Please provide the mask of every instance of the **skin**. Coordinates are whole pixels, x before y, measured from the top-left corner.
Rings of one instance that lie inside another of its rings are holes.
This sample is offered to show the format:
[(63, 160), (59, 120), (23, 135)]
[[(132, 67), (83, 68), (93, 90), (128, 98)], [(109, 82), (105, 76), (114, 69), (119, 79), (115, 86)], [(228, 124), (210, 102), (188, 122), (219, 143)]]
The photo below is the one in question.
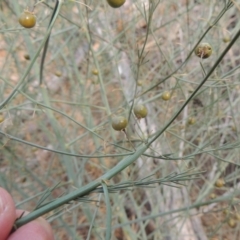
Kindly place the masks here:
[(35, 240), (54, 240), (54, 236), (51, 227), (47, 221), (42, 218), (39, 218), (27, 224), (26, 224), (18, 229), (13, 233), (9, 235), (14, 223), (16, 219), (16, 218), (20, 217), (23, 212), (25, 212), (24, 215), (27, 215), (28, 213), (22, 210), (16, 210), (14, 202), (11, 196), (5, 189), (1, 188), (0, 189), (0, 240), (30, 240), (34, 239)]

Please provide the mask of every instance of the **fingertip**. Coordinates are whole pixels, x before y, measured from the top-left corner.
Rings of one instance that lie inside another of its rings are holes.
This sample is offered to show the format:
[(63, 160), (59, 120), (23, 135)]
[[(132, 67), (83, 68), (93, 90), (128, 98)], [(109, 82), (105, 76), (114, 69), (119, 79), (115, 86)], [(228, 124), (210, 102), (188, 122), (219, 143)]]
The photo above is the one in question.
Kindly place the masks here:
[[(51, 226), (50, 225), (47, 221), (40, 217), (40, 218), (37, 219), (26, 224), (15, 231), (8, 239), (9, 240), (33, 240), (31, 239), (38, 240), (54, 240), (54, 237)], [(17, 213), (18, 216), (21, 216), (23, 211), (22, 210), (18, 210)]]
[(12, 228), (14, 222), (16, 218), (16, 215), (14, 202), (11, 196), (5, 189), (1, 188), (0, 189), (0, 227), (1, 239), (6, 239), (10, 232)]

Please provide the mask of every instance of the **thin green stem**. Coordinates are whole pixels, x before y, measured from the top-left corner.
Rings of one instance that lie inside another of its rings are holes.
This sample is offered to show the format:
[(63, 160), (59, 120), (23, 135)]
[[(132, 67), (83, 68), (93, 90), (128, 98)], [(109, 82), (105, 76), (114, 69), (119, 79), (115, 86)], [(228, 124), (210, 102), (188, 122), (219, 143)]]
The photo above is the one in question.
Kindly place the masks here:
[(114, 167), (101, 177), (97, 179), (82, 187), (75, 191), (57, 199), (55, 201), (48, 204), (30, 213), (22, 218), (17, 220), (14, 225), (13, 231), (27, 223), (43, 215), (44, 214), (49, 212), (56, 208), (57, 208), (71, 201), (84, 196), (88, 194), (102, 184), (102, 180), (108, 180), (123, 170), (130, 165), (144, 153), (148, 148), (145, 144), (141, 144), (133, 155), (125, 157), (122, 161), (121, 161)]
[(216, 61), (213, 66), (202, 81), (185, 102), (173, 116), (163, 128), (156, 133), (155, 132), (155, 137), (153, 137), (151, 141), (148, 142), (148, 146), (149, 145), (155, 141), (173, 122), (179, 115), (187, 105), (193, 98), (195, 95), (200, 89), (208, 79), (220, 63), (229, 50), (239, 37), (240, 35), (240, 28), (239, 30), (236, 34), (232, 40), (219, 57)]
[(232, 193), (232, 194), (227, 196), (223, 196), (216, 198), (212, 200), (199, 203), (195, 203), (189, 206), (184, 207), (176, 209), (170, 211), (162, 212), (160, 213), (147, 216), (141, 218), (126, 222), (122, 224), (118, 224), (112, 227), (113, 230), (136, 223), (153, 219), (160, 217), (166, 216), (175, 213), (186, 211), (188, 211), (192, 209), (197, 208), (215, 203), (219, 203), (229, 201), (235, 197), (239, 197), (240, 193), (240, 190), (237, 190)]
[(54, 24), (57, 18), (57, 16), (63, 3), (63, 1), (61, 0), (59, 2), (58, 8), (57, 8), (55, 16), (50, 26), (49, 27), (47, 32), (38, 49), (33, 58), (31, 62), (24, 73), (22, 77), (19, 81), (17, 85), (15, 86), (13, 90), (10, 94), (0, 105), (0, 109), (2, 109), (12, 98), (17, 92), (20, 87), (24, 82), (26, 78), (33, 66), (36, 60), (40, 53), (40, 52), (44, 46), (50, 34)]
[(107, 185), (103, 179), (102, 181), (102, 185), (104, 193), (106, 206), (107, 210), (106, 223), (106, 240), (111, 240), (111, 235), (112, 229), (111, 225), (112, 217), (112, 213), (110, 199)]
[(204, 33), (199, 39), (188, 55), (183, 63), (175, 70), (163, 79), (146, 90), (139, 95), (137, 96), (139, 97), (150, 91), (159, 85), (164, 82), (172, 76), (185, 65), (188, 60), (191, 56), (195, 49), (202, 40), (207, 34), (218, 22), (221, 18), (226, 12), (227, 11), (233, 6), (231, 5), (233, 4), (229, 3), (228, 4), (220, 13), (215, 20), (208, 28)]
[(133, 154), (133, 152), (125, 153), (112, 154), (96, 155), (85, 155), (70, 153), (63, 151), (56, 150), (41, 146), (41, 145), (36, 144), (26, 141), (22, 139), (17, 138), (1, 131), (0, 130), (0, 134), (4, 135), (7, 139), (19, 142), (30, 146), (45, 150), (51, 152), (68, 156), (71, 156), (85, 158), (99, 158), (112, 157), (116, 157), (127, 156)]

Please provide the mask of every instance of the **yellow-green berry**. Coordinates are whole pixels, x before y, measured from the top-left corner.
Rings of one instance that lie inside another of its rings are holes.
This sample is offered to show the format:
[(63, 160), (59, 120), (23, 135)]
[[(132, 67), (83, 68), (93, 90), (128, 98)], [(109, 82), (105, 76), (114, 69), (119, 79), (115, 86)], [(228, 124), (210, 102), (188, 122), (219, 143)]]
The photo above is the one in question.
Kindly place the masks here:
[(171, 93), (169, 91), (165, 91), (164, 93), (163, 91), (162, 98), (164, 101), (167, 101), (171, 99)]
[(135, 116), (139, 119), (144, 118), (147, 116), (148, 112), (147, 108), (143, 105), (141, 104), (137, 104), (139, 105), (135, 105), (134, 110), (133, 108)]
[(110, 6), (114, 8), (118, 8), (122, 6), (125, 2), (125, 0), (107, 0), (107, 1)]
[(121, 116), (114, 116), (112, 119), (112, 128), (117, 131), (120, 131), (125, 129), (128, 123), (128, 121), (125, 117)]
[(210, 57), (212, 53), (212, 48), (210, 44), (208, 43), (201, 43), (196, 47), (195, 52), (196, 56), (197, 56), (204, 59)]

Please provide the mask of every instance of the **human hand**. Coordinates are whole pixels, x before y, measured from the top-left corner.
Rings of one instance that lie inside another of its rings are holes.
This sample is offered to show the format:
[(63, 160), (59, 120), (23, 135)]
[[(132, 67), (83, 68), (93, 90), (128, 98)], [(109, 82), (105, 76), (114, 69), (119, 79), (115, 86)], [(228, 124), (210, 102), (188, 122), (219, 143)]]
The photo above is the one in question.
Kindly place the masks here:
[(22, 210), (16, 210), (13, 200), (11, 196), (5, 189), (1, 188), (0, 189), (0, 240), (54, 240), (53, 232), (52, 231), (51, 227), (47, 221), (42, 218), (39, 218), (26, 224), (18, 229), (13, 233), (9, 235), (10, 232), (16, 219), (21, 216), (24, 211)]

